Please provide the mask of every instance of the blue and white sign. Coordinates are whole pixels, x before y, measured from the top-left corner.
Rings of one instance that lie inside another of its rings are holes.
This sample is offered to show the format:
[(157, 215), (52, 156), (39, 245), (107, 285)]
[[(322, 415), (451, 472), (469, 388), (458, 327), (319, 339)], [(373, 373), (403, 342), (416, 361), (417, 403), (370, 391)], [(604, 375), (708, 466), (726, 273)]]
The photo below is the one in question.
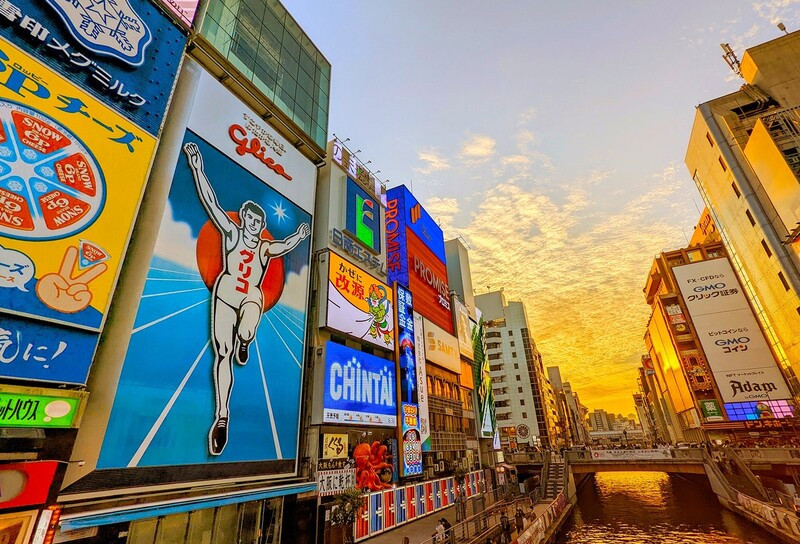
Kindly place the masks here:
[(394, 361), (381, 358), (355, 350), (328, 340), (326, 344), (325, 357), (323, 421), (329, 423), (340, 423), (396, 427), (397, 419), (396, 371)]
[(148, 0), (47, 0), (41, 1), (19, 0), (0, 0), (0, 34), (21, 49), (113, 108), (152, 135), (158, 135), (179, 67), (187, 38), (170, 19)]
[(17, 318), (4, 314), (0, 316), (0, 377), (13, 379), (30, 380), (81, 385), (85, 384), (97, 341), (97, 334), (21, 318)]

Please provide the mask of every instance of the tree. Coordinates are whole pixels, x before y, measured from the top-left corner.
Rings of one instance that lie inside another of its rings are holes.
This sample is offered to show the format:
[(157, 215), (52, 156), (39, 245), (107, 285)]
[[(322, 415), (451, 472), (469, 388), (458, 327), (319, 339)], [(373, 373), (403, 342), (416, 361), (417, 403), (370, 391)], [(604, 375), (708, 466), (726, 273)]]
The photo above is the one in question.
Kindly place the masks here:
[(355, 487), (351, 487), (340, 493), (336, 496), (332, 504), (330, 520), (332, 526), (340, 528), (342, 540), (345, 544), (349, 544), (353, 542), (352, 528), (358, 516), (359, 510), (364, 506), (365, 498), (361, 489)]

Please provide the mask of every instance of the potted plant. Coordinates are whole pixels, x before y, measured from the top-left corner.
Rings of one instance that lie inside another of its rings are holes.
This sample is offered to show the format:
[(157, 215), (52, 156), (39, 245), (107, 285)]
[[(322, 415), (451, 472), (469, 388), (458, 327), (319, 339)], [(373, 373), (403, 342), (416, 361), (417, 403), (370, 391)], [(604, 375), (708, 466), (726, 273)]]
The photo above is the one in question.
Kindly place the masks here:
[(353, 531), (353, 527), (358, 515), (359, 511), (364, 504), (364, 498), (362, 490), (355, 487), (351, 487), (335, 496), (331, 509), (330, 521), (332, 527), (339, 527), (339, 542), (346, 544), (351, 544), (354, 542)]

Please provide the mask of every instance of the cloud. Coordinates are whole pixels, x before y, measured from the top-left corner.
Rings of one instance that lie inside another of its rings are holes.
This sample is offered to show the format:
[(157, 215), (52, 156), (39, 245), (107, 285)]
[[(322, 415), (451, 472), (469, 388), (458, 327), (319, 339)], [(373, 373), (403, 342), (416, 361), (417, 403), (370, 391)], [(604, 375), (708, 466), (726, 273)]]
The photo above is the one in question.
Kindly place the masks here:
[(306, 264), (298, 273), (290, 272), (287, 274), (282, 295), (280, 299), (280, 304), (286, 305), (295, 310), (305, 313), (307, 309), (306, 297), (308, 286), (308, 267)]
[(531, 122), (536, 116), (538, 112), (536, 107), (532, 107), (520, 113), (518, 123), (520, 126), (524, 126)]
[(473, 135), (462, 144), (460, 155), (462, 159), (471, 164), (479, 164), (488, 161), (495, 153), (496, 140), (488, 136), (477, 135)]
[[(757, 15), (767, 20), (772, 24), (776, 24), (784, 18), (788, 18), (793, 21), (798, 14), (798, 7), (800, 7), (800, 0), (766, 0), (768, 1), (754, 2), (752, 6)], [(790, 9), (795, 8), (793, 12)]]
[(452, 237), (450, 234), (453, 230), (454, 219), (460, 211), (460, 206), (456, 198), (431, 197), (425, 203), (425, 208), (438, 223), (445, 233), (445, 238), (448, 239)]
[(424, 163), (426, 166), (415, 168), (415, 171), (427, 175), (437, 171), (445, 170), (451, 168), (448, 160), (434, 149), (418, 150), (418, 160)]
[(170, 201), (168, 200), (163, 214), (160, 228), (154, 251), (154, 255), (173, 263), (189, 271), (197, 273), (196, 249), (196, 240), (188, 223), (175, 220), (173, 214)]

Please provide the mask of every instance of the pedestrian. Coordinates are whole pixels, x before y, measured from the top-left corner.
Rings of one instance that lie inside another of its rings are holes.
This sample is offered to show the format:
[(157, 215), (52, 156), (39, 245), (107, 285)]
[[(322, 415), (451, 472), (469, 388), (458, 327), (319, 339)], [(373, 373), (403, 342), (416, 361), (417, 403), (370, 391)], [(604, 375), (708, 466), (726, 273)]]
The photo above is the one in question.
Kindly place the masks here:
[(511, 525), (508, 517), (503, 513), (500, 519), (501, 531), (501, 542), (510, 543), (511, 541)]
[(520, 533), (523, 531), (523, 514), (522, 510), (518, 508), (515, 515), (515, 523), (517, 532)]
[(410, 544), (409, 536), (408, 538), (407, 536), (403, 538), (402, 544)]
[(794, 507), (795, 511), (800, 511), (800, 494), (797, 493), (799, 492), (795, 492), (793, 499)]
[(445, 530), (444, 526), (441, 519), (439, 521), (436, 527), (436, 533), (437, 537), (436, 542), (441, 543), (446, 543)]
[(523, 516), (523, 530), (525, 530), (530, 526), (531, 522), (532, 513), (528, 513)]
[(452, 526), (447, 519), (443, 517), (440, 521), (444, 528), (445, 532), (445, 542), (454, 542), (454, 532), (451, 528)]

